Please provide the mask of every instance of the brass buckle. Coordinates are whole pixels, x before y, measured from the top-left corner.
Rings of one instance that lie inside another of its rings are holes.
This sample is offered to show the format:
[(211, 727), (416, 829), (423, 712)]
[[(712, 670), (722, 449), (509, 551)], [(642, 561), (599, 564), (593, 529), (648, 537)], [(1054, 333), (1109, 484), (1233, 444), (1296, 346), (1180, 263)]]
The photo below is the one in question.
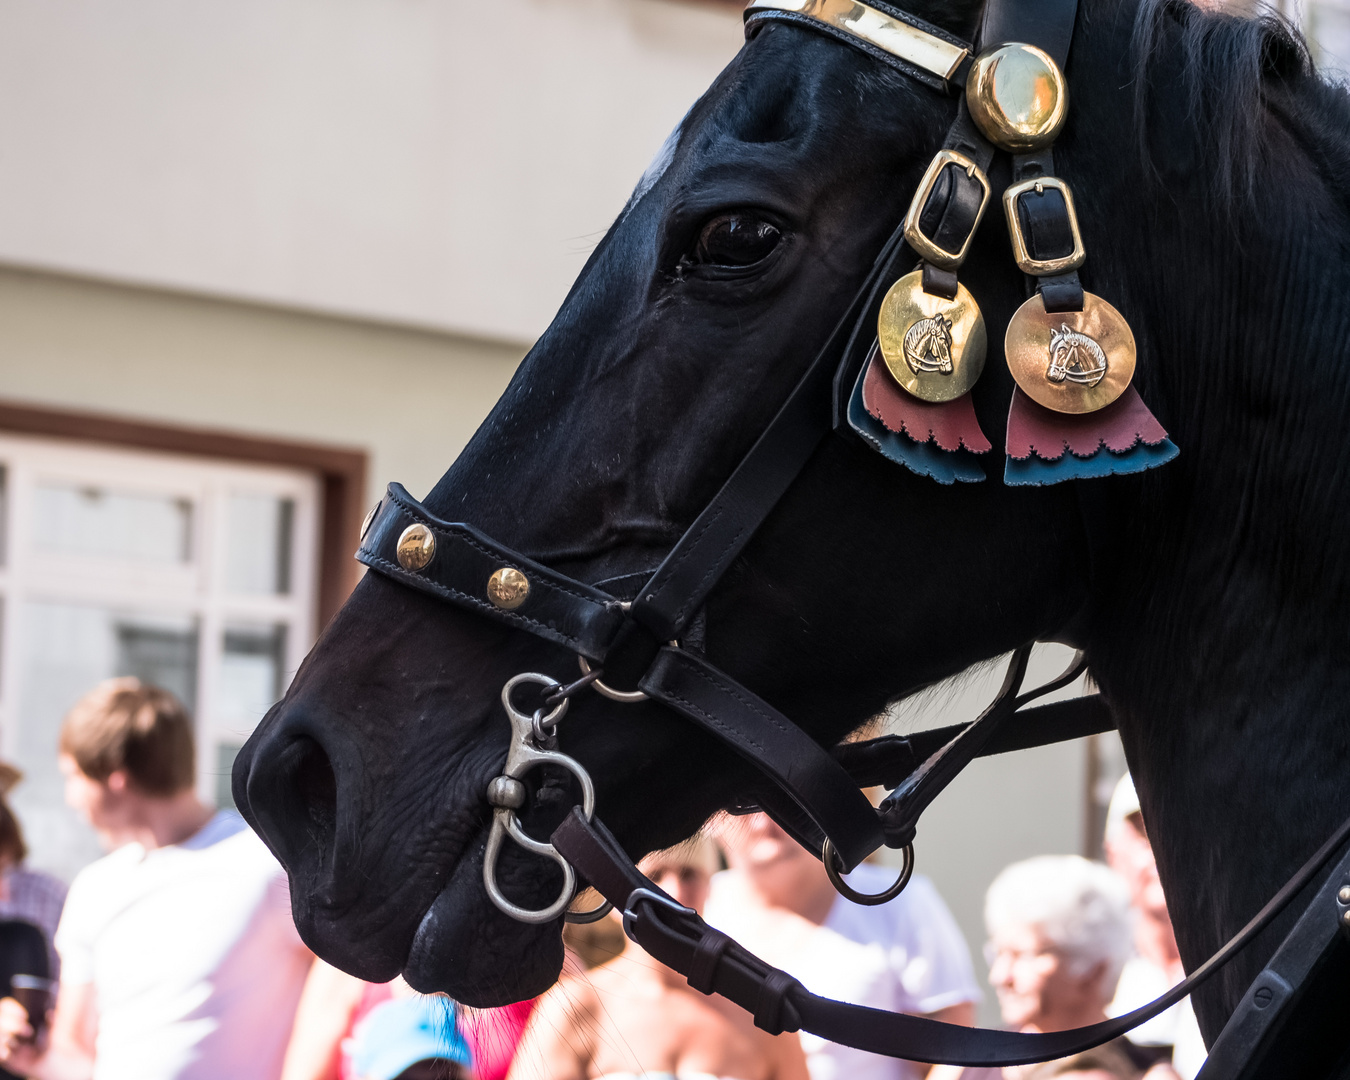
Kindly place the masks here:
[[(1037, 277), (1062, 273), (1077, 269), (1084, 263), (1086, 254), (1070, 189), (1064, 181), (1055, 177), (1037, 177), (1008, 186), (1002, 198), (1016, 264), (1026, 274)], [(1039, 193), (1049, 187), (1060, 192), (1064, 200), (1073, 243), (1073, 250), (1068, 256), (1051, 259), (1035, 259), (1030, 255), (1017, 211), (1017, 201), (1022, 195), (1034, 190)]]
[[(955, 270), (962, 264), (968, 253), (971, 242), (987, 207), (991, 189), (987, 177), (975, 162), (955, 151), (944, 149), (937, 153), (930, 163), (911, 202), (904, 224), (904, 236), (911, 248), (924, 259), (942, 269)], [(979, 182), (983, 191), (981, 204), (972, 227), (959, 251), (952, 252), (940, 247), (922, 232), (919, 225), (919, 218), (942, 172), (949, 165), (955, 165)]]

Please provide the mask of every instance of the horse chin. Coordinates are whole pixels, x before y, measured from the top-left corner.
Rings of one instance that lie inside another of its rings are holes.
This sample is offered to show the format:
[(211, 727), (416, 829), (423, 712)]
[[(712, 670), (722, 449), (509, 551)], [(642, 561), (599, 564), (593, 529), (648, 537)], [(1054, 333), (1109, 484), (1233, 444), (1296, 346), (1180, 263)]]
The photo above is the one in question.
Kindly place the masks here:
[(498, 910), (487, 897), (483, 887), (481, 859), (459, 859), (445, 888), (435, 899), (417, 928), (402, 975), (410, 986), (422, 993), (443, 992), (461, 1004), (480, 1008), (497, 1007), (538, 996), (555, 983), (562, 969), (564, 952), (558, 922), (536, 925), (518, 922)]

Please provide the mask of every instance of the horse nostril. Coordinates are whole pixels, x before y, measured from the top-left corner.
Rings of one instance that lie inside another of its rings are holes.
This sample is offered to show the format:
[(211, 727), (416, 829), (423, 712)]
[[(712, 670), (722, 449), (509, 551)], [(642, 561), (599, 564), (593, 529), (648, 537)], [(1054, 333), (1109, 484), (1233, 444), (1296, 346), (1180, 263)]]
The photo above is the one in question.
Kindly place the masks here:
[(336, 779), (328, 756), (318, 742), (306, 737), (299, 740), (293, 750), (298, 756), (293, 766), (293, 780), (297, 794), (311, 827), (311, 837), (322, 850), (336, 830), (337, 804), (337, 790)]
[(255, 826), (288, 870), (295, 871), (299, 865), (317, 859), (320, 864), (332, 854), (337, 824), (337, 782), (329, 756), (318, 741), (307, 735), (299, 736), (262, 745), (255, 752), (247, 783), (247, 797)]

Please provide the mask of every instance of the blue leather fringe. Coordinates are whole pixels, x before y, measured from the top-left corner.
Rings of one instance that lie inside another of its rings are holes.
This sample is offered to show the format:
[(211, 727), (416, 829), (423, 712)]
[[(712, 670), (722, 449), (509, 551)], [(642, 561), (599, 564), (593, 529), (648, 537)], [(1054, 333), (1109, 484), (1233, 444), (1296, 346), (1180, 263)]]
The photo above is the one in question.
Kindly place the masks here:
[(963, 448), (955, 451), (946, 451), (938, 448), (930, 442), (919, 443), (902, 434), (893, 433), (869, 414), (863, 403), (863, 380), (860, 374), (849, 400), (847, 418), (850, 426), (866, 443), (885, 457), (919, 475), (930, 477), (942, 484), (949, 485), (957, 481), (978, 482), (985, 480), (986, 475), (975, 454)]
[(1178, 456), (1179, 448), (1167, 438), (1158, 443), (1150, 445), (1141, 441), (1124, 453), (1116, 453), (1104, 447), (1086, 458), (1079, 457), (1067, 450), (1057, 459), (1048, 461), (1033, 454), (1024, 459), (1006, 458), (1004, 483), (1011, 486), (1042, 486), (1077, 479), (1088, 479), (1141, 472), (1165, 464)]

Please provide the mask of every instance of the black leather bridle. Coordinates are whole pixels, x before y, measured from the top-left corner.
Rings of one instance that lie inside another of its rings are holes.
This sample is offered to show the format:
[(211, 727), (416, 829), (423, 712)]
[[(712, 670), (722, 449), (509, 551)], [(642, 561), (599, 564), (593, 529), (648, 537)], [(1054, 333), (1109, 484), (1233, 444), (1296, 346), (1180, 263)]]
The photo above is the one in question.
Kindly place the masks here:
[[(891, 736), (827, 750), (765, 701), (680, 643), (708, 596), (826, 437), (840, 425), (841, 405), (861, 363), (857, 342), (905, 242), (899, 227), (883, 247), (866, 279), (827, 342), (772, 421), (717, 494), (630, 599), (567, 577), (492, 540), (468, 524), (441, 521), (394, 483), (364, 525), (358, 559), (387, 578), (570, 649), (596, 670), (568, 687), (552, 683), (549, 705), (559, 705), (596, 680), (607, 665), (643, 672), (632, 695), (650, 697), (709, 731), (753, 764), (772, 784), (758, 796), (759, 805), (811, 851), (821, 852), (836, 879), (881, 846), (909, 848), (921, 811), (973, 757), (1094, 734), (1115, 726), (1099, 695), (1036, 707), (1031, 701), (1076, 679), (1086, 666), (1081, 654), (1062, 676), (1028, 693), (1019, 693), (1031, 645), (1014, 652), (1003, 689), (975, 722), (905, 738)], [(1221, 967), (1277, 915), (1350, 838), (1348, 821), (1240, 933), (1183, 982), (1146, 1007), (1114, 1020), (1071, 1031), (1033, 1034), (970, 1029), (820, 998), (701, 921), (641, 875), (602, 823), (577, 808), (539, 849), (553, 849), (623, 913), (627, 934), (704, 993), (719, 993), (753, 1012), (757, 1025), (771, 1032), (802, 1029), (863, 1050), (922, 1061), (967, 1065), (1018, 1064), (1065, 1056), (1110, 1040), (1174, 1004)], [(985, 44), (1020, 41), (1040, 47), (1063, 69), (1074, 29), (1078, 0), (989, 0), (981, 33)], [(978, 218), (958, 178), (934, 187), (924, 219), (948, 247), (975, 229)], [(826, 31), (932, 86), (960, 85), (968, 59), (942, 79), (789, 9), (791, 5), (747, 13), (747, 33), (774, 18)], [(946, 142), (986, 169), (996, 152), (971, 122), (963, 102)], [(1075, 271), (1035, 281), (1049, 309), (1082, 293)], [(881, 0), (868, 1), (886, 16), (973, 53), (966, 44)], [(1054, 173), (1049, 149), (1014, 158), (1014, 179)], [(1061, 239), (1052, 216), (1026, 231), (1031, 241), (1054, 245)], [(521, 805), (508, 783), (488, 795), (496, 808)], [(859, 788), (880, 784), (895, 789), (877, 809)], [(533, 721), (541, 746), (551, 737), (541, 708)], [(1304, 952), (1326, 937), (1320, 923), (1305, 935)], [(1350, 891), (1332, 889), (1332, 901), (1350, 911)], [(1321, 891), (1350, 875), (1349, 856)], [(411, 536), (419, 557), (409, 560), (402, 549)], [(515, 574), (510, 592), (498, 584), (506, 571)]]

